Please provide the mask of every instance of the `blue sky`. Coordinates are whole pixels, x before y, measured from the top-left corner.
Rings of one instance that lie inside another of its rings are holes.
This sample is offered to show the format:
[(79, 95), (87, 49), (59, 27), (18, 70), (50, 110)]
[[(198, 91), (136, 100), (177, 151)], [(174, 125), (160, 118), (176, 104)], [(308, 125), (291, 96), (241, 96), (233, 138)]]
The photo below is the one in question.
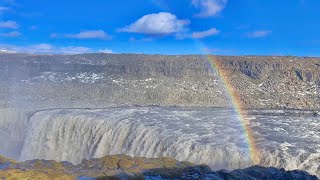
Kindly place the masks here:
[(166, 54), (201, 54), (206, 53), (228, 55), (286, 55), (309, 56), (320, 56), (320, 0), (314, 0), (90, 0), (0, 0), (0, 49), (11, 49), (19, 52), (40, 53), (81, 53), (96, 52)]

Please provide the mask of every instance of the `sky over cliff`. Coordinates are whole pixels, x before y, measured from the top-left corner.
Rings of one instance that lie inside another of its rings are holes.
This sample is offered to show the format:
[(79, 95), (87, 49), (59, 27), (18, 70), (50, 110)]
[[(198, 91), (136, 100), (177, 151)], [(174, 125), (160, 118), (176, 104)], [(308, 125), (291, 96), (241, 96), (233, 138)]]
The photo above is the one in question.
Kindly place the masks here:
[(85, 53), (94, 52), (117, 53), (177, 54), (201, 54), (205, 53), (231, 55), (287, 55), (310, 56), (320, 56), (320, 25), (319, 21), (320, 15), (320, 1), (312, 0), (185, 0), (94, 0), (42, 0), (0, 0), (0, 49), (14, 50), (18, 52), (39, 53), (45, 54), (50, 53)]

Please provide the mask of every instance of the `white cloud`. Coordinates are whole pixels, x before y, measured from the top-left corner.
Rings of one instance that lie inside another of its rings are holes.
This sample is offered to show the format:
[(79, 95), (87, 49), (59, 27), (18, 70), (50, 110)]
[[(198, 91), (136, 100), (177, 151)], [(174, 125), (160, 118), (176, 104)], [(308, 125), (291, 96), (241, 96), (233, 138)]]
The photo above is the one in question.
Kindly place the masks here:
[(201, 11), (197, 14), (194, 15), (197, 17), (198, 17), (202, 18), (215, 16), (221, 12), (225, 7), (228, 1), (229, 0), (192, 0), (192, 5)]
[(173, 14), (166, 12), (159, 12), (161, 13), (153, 14), (149, 14), (142, 17), (135, 22), (126, 27), (119, 30), (120, 31), (125, 32), (138, 33), (152, 35), (166, 35), (180, 32), (185, 30), (186, 26), (190, 24), (190, 21), (185, 19), (179, 19)]
[(3, 21), (1, 22), (0, 23), (0, 28), (17, 29), (19, 28), (19, 25), (14, 21)]
[(195, 32), (192, 33), (192, 37), (196, 39), (200, 39), (206, 37), (215, 35), (219, 34), (220, 30), (219, 32), (216, 28), (212, 28), (210, 29), (205, 31)]
[(52, 50), (53, 49), (55, 49), (55, 47), (49, 44), (47, 44), (43, 43), (43, 44), (32, 45), (25, 49), (28, 51), (33, 52), (48, 52)]
[(273, 32), (269, 30), (256, 30), (258, 31), (247, 32), (249, 33), (245, 34), (246, 37), (251, 38), (262, 38), (267, 36), (271, 34)]
[(102, 30), (92, 30), (90, 31), (82, 31), (76, 34), (66, 34), (65, 37), (79, 39), (99, 39), (106, 40), (111, 39), (111, 36), (107, 34), (107, 33)]
[(0, 36), (3, 37), (17, 37), (21, 35), (21, 33), (17, 31), (11, 31), (13, 32), (4, 33), (0, 33)]
[(104, 53), (112, 53), (114, 52), (110, 49), (102, 49), (100, 50), (99, 51), (99, 52)]
[(91, 48), (79, 46), (64, 46), (60, 47), (45, 43), (40, 43), (42, 44), (38, 44), (26, 46), (20, 46), (10, 45), (0, 44), (0, 49), (5, 49), (10, 50), (21, 53), (43, 54), (75, 54), (92, 53), (96, 52), (107, 53), (113, 53), (113, 51), (109, 49), (100, 49), (96, 50)]
[(211, 28), (209, 29), (204, 31), (194, 32), (191, 33), (187, 32), (177, 33), (175, 36), (177, 40), (190, 39), (199, 39), (211, 36), (217, 35), (221, 32), (215, 28)]

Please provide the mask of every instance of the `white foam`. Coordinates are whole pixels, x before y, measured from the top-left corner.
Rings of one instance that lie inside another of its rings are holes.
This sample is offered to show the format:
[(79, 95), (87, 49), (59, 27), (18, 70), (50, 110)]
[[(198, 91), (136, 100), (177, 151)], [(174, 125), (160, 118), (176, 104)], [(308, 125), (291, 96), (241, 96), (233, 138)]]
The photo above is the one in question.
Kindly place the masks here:
[(231, 127), (227, 129), (222, 128), (224, 122), (218, 122), (222, 119), (210, 118), (208, 114), (204, 114), (202, 119), (197, 118), (197, 111), (172, 111), (157, 109), (140, 108), (138, 109), (113, 109), (93, 111), (73, 110), (61, 110), (38, 112), (32, 118), (29, 124), (28, 131), (21, 156), (21, 160), (36, 159), (53, 159), (61, 161), (69, 161), (75, 163), (79, 163), (83, 158), (87, 159), (100, 157), (110, 154), (125, 154), (133, 156), (150, 157), (171, 157), (181, 160), (185, 160), (197, 163), (206, 163), (215, 168), (226, 168), (231, 169), (239, 167), (246, 167), (252, 164), (249, 159), (246, 143), (244, 139), (239, 132), (242, 127), (236, 123)]
[[(79, 163), (83, 159), (97, 158), (111, 154), (124, 154), (132, 156), (153, 157), (172, 157), (182, 161), (190, 161), (196, 163), (205, 163), (214, 169), (234, 169), (247, 167), (252, 165), (249, 159), (247, 146), (240, 123), (235, 113), (229, 110), (217, 109), (202, 109), (194, 110), (159, 108), (112, 108), (104, 110), (55, 110), (38, 112), (32, 117), (28, 126), (28, 131), (21, 155), (20, 160), (39, 159), (51, 159)], [(320, 156), (319, 151), (320, 119), (315, 117), (273, 117), (260, 115), (250, 118), (250, 125), (254, 133), (256, 144), (260, 152), (260, 164), (264, 166), (273, 166), (289, 169), (301, 169), (319, 175), (320, 171), (319, 162)], [(302, 136), (308, 132), (309, 136)], [(312, 134), (316, 135), (311, 139)]]

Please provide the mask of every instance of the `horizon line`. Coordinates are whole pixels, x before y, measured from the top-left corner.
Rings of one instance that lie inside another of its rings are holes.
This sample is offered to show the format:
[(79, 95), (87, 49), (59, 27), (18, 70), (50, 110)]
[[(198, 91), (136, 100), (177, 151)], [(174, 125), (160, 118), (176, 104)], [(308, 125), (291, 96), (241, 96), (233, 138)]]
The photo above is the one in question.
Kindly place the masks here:
[(16, 54), (25, 55), (37, 55), (41, 56), (41, 55), (45, 56), (54, 55), (66, 55), (64, 56), (70, 55), (68, 56), (77, 55), (86, 55), (95, 54), (114, 55), (136, 55), (163, 56), (205, 56), (207, 55), (225, 57), (287, 57), (306, 58), (320, 58), (320, 56), (310, 56), (306, 55), (302, 56), (296, 55), (280, 55), (264, 54), (258, 55), (260, 54), (241, 54), (237, 55), (215, 54), (204, 53), (190, 54), (169, 54), (145, 53), (129, 53), (131, 52), (125, 53), (107, 53), (99, 52), (79, 53), (74, 53), (76, 54), (70, 53), (33, 53), (23, 52), (5, 53), (1, 53), (0, 51), (0, 55), (18, 55)]

